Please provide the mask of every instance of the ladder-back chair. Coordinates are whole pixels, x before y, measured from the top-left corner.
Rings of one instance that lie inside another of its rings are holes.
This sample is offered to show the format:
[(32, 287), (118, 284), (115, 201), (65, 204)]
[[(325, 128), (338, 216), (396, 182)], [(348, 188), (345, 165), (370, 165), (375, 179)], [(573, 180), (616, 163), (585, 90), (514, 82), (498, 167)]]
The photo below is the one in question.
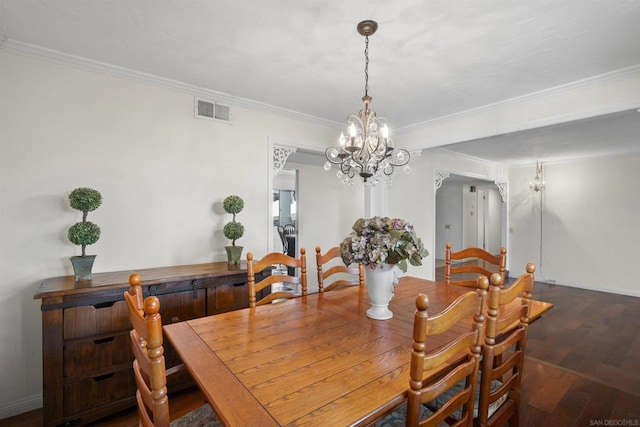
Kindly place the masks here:
[[(254, 261), (253, 253), (249, 252), (247, 255), (247, 269), (249, 293), (249, 303), (250, 307), (254, 307), (273, 302), (277, 300), (296, 297), (307, 294), (306, 248), (300, 248), (300, 258), (296, 258), (277, 252), (273, 252), (266, 255), (258, 261)], [(256, 275), (273, 265), (282, 265), (294, 269), (300, 268), (300, 274), (297, 276), (286, 274), (280, 274), (279, 271), (273, 270), (276, 274), (269, 275), (260, 281), (256, 283)], [(256, 300), (258, 293), (268, 286), (275, 284), (282, 284), (283, 288), (267, 295), (260, 300)], [(293, 289), (289, 292), (286, 285), (292, 285)], [(300, 291), (297, 290), (300, 285)]]
[(205, 426), (222, 426), (212, 409), (201, 395), (191, 401), (191, 406), (181, 413), (188, 412), (180, 418), (170, 412), (167, 391), (167, 377), (185, 369), (184, 365), (180, 364), (169, 369), (165, 369), (165, 361), (164, 357), (162, 323), (160, 313), (160, 303), (157, 297), (151, 296), (143, 300), (140, 275), (132, 274), (129, 279), (130, 290), (124, 292), (129, 318), (133, 327), (130, 333), (130, 343), (134, 357), (133, 366), (134, 375), (137, 387), (136, 397), (139, 417), (139, 425), (146, 427), (162, 427), (177, 426), (184, 427), (196, 425)]
[[(475, 291), (466, 292), (441, 312), (433, 316), (428, 315), (429, 300), (426, 294), (419, 294), (416, 299), (413, 334), (413, 349), (411, 354), (410, 379), (407, 404), (376, 423), (376, 426), (391, 426), (402, 425), (403, 416), (407, 426), (438, 426), (449, 423), (462, 426), (473, 426), (473, 413), (484, 332), (484, 314), (488, 285), (486, 281)], [(460, 331), (453, 339), (431, 351), (426, 352), (427, 342), (431, 337), (447, 332), (453, 328)], [(455, 393), (446, 397), (446, 402), (441, 405), (432, 405), (436, 400), (461, 381), (463, 385)], [(465, 325), (465, 329), (461, 329), (461, 325)]]
[[(501, 289), (504, 280), (497, 272), (490, 276), (491, 285), (489, 289), (485, 344), (483, 350), (477, 424), (481, 426), (501, 426), (507, 423), (511, 426), (518, 426), (522, 375), (528, 330), (531, 295), (533, 291), (535, 264), (529, 263), (526, 267), (526, 272), (507, 288)], [(520, 296), (522, 302), (514, 307), (507, 305)], [(490, 407), (500, 400), (504, 400), (495, 411), (490, 411)], [(500, 386), (496, 388), (491, 385), (499, 380)]]
[[(506, 248), (502, 247), (499, 254), (495, 255), (488, 252), (481, 248), (471, 247), (456, 252), (452, 251), (450, 242), (447, 241), (445, 255), (445, 283), (461, 286), (470, 287), (477, 287), (477, 274), (488, 277), (497, 271), (500, 274), (504, 282), (506, 267)], [(484, 266), (478, 265), (478, 261), (482, 261), (489, 264), (494, 267), (493, 271), (486, 268), (486, 263)], [(452, 280), (452, 275), (456, 275), (460, 278), (457, 280)], [(456, 265), (452, 264), (452, 260), (461, 262)]]
[[(336, 246), (330, 249), (324, 254), (321, 253), (321, 248), (317, 245), (316, 250), (317, 276), (318, 280), (319, 292), (329, 291), (336, 288), (354, 286), (363, 286), (365, 282), (364, 273), (364, 268), (362, 264), (345, 266), (340, 255), (340, 247)], [(334, 263), (336, 259), (339, 263)], [(334, 264), (327, 265), (332, 262)]]

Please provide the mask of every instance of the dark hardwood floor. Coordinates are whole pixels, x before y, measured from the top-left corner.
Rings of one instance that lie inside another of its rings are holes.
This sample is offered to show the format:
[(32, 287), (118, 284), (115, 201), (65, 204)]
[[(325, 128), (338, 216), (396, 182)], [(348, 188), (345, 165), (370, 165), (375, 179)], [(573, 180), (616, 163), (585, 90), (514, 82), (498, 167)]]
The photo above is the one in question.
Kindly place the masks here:
[(561, 286), (536, 283), (534, 289), (534, 298), (554, 303), (554, 308), (530, 327), (526, 351), (527, 355), (523, 379), (522, 424), (526, 426), (556, 425), (568, 426), (621, 425), (640, 426), (640, 298)]
[[(551, 426), (640, 426), (640, 298), (535, 282), (534, 298), (554, 303), (554, 308), (530, 327), (525, 362), (521, 408), (521, 425), (534, 427)], [(0, 426), (29, 427), (42, 426), (42, 410), (37, 410), (0, 421)], [(95, 425), (120, 427), (137, 426), (137, 416), (134, 410), (113, 417)], [(183, 404), (180, 399), (171, 399), (175, 409)]]

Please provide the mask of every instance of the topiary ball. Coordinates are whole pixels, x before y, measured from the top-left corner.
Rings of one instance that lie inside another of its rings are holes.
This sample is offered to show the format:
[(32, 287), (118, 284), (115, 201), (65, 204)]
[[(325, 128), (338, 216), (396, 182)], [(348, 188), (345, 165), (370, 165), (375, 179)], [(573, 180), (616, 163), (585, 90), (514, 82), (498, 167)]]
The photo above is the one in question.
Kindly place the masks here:
[(223, 203), (223, 207), (226, 212), (230, 214), (236, 214), (242, 211), (244, 206), (244, 202), (242, 198), (236, 195), (230, 195), (224, 199)]
[(226, 238), (234, 241), (242, 237), (244, 232), (244, 228), (242, 224), (238, 222), (229, 222), (223, 227), (223, 232)]
[(89, 188), (84, 187), (80, 187), (73, 190), (69, 195), (69, 199), (71, 207), (77, 210), (85, 212), (92, 211), (96, 209), (100, 206), (102, 202), (102, 198), (101, 193), (96, 190)]
[(76, 223), (69, 228), (68, 233), (68, 237), (70, 241), (74, 244), (79, 245), (90, 245), (96, 243), (100, 237), (101, 231), (99, 226), (91, 222), (80, 222)]

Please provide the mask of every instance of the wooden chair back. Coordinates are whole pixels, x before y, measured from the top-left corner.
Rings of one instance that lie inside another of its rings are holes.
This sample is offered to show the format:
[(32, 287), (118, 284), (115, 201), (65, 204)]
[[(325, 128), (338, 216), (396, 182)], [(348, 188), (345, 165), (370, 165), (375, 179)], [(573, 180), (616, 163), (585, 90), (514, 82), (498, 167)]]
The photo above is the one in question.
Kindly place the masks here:
[(133, 367), (137, 390), (136, 396), (140, 421), (140, 425), (147, 427), (168, 427), (170, 423), (169, 406), (167, 395), (165, 362), (163, 354), (163, 338), (161, 317), (159, 313), (160, 305), (158, 298), (152, 295), (143, 301), (140, 275), (132, 274), (129, 279), (130, 285), (130, 290), (124, 292), (130, 320), (133, 327), (130, 333), (131, 345), (134, 356)]
[[(506, 248), (502, 247), (499, 254), (494, 255), (480, 248), (474, 247), (466, 248), (460, 251), (454, 252), (451, 249), (451, 243), (447, 241), (445, 255), (445, 283), (468, 287), (477, 287), (477, 274), (488, 277), (496, 272), (477, 264), (478, 259), (495, 267), (504, 280), (506, 268)], [(452, 275), (459, 275), (460, 280), (452, 280)], [(461, 261), (459, 265), (452, 264), (452, 260)], [(471, 272), (476, 277), (469, 277)]]
[[(300, 248), (300, 258), (296, 258), (277, 252), (273, 252), (266, 255), (258, 261), (254, 261), (253, 253), (249, 252), (247, 255), (247, 267), (249, 294), (249, 303), (250, 307), (267, 304), (280, 299), (292, 298), (307, 294), (306, 248)], [(274, 264), (294, 268), (299, 268), (300, 272), (299, 276), (293, 276), (286, 274), (272, 274), (266, 277), (262, 280), (256, 283), (256, 275)], [(265, 296), (260, 300), (256, 300), (257, 293), (267, 287), (279, 283), (293, 285), (294, 291), (281, 290), (271, 293)], [(296, 291), (299, 284), (301, 288), (301, 292)]]
[[(350, 266), (345, 266), (341, 258), (340, 251), (340, 247), (336, 246), (330, 249), (324, 254), (321, 253), (321, 248), (317, 245), (316, 250), (317, 275), (319, 292), (329, 291), (336, 288), (354, 286), (363, 286), (365, 282), (363, 265), (359, 264)], [(337, 259), (339, 263), (328, 266), (327, 264)]]
[[(433, 316), (428, 315), (429, 300), (426, 294), (419, 294), (416, 299), (413, 336), (414, 340), (410, 368), (410, 385), (408, 396), (406, 426), (439, 425), (446, 420), (451, 420), (454, 412), (461, 412), (456, 425), (469, 426), (473, 425), (473, 412), (484, 333), (484, 318), (488, 281), (479, 282), (477, 291), (469, 291), (461, 296), (441, 312)], [(461, 328), (460, 324), (465, 326), (456, 338), (430, 352), (426, 352), (426, 341), (453, 328)], [(450, 390), (455, 385), (464, 379), (464, 385), (441, 406), (432, 408), (430, 413), (421, 415), (422, 405), (433, 401)]]
[[(507, 288), (501, 289), (503, 278), (497, 272), (490, 276), (491, 285), (489, 290), (485, 342), (482, 361), (477, 423), (482, 426), (514, 425), (518, 426), (522, 374), (528, 330), (531, 295), (533, 291), (535, 264), (529, 263), (526, 267), (526, 272)], [(489, 407), (500, 399), (505, 401), (490, 414)], [(522, 303), (514, 307), (506, 307), (519, 296)], [(499, 381), (500, 386), (491, 391), (493, 381)]]

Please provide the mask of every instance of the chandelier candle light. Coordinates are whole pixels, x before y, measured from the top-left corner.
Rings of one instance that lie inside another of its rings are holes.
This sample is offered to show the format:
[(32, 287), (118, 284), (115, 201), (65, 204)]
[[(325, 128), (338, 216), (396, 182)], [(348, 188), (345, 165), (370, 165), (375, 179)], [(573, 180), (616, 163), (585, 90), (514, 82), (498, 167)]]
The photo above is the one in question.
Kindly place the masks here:
[(404, 149), (395, 149), (393, 140), (389, 136), (389, 129), (385, 117), (377, 117), (377, 113), (369, 108), (372, 99), (368, 94), (368, 71), (369, 59), (368, 54), (369, 36), (375, 34), (379, 24), (372, 20), (364, 20), (357, 25), (357, 32), (365, 37), (365, 70), (365, 92), (362, 98), (365, 107), (356, 114), (347, 116), (348, 127), (347, 131), (348, 135), (341, 133), (338, 145), (328, 147), (325, 153), (327, 160), (324, 167), (328, 171), (334, 163), (339, 169), (336, 175), (346, 184), (353, 184), (352, 180), (357, 172), (366, 184), (375, 185), (382, 173), (387, 176), (391, 176), (396, 166), (405, 166), (405, 172), (410, 173), (410, 167), (407, 165), (410, 159), (410, 153)]

